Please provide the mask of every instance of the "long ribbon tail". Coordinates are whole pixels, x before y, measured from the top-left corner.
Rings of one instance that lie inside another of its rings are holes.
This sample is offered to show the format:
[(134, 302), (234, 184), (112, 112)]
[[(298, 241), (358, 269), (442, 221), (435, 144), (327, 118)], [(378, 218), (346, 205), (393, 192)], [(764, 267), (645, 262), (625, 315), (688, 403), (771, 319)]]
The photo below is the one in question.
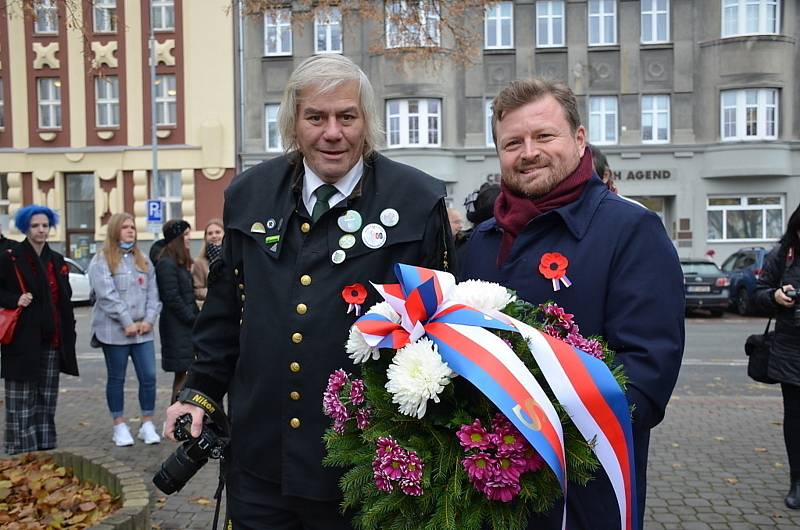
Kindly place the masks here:
[(628, 404), (624, 394), (608, 368), (603, 362), (573, 347), (562, 341), (546, 335), (520, 321), (507, 317), (517, 328), (529, 344), (530, 349), (548, 384), (583, 436), (588, 441), (594, 441), (593, 449), (610, 480), (614, 490), (620, 515), (622, 530), (638, 530), (634, 455), (632, 429)]
[(528, 369), (504, 341), (491, 332), (474, 326), (433, 322), (426, 326), (427, 335), (437, 344), (440, 355), (451, 369), (468, 380), (499, 408), (504, 415), (516, 426), (553, 471), (559, 482), (566, 498), (567, 478), (562, 427), (558, 415), (541, 387)]

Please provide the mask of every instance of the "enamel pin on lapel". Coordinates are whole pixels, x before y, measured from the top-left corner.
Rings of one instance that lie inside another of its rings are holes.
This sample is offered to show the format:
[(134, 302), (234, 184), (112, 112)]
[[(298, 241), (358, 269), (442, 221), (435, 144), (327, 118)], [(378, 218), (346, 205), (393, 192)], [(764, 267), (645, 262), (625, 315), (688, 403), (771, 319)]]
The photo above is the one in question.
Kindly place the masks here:
[(377, 249), (383, 246), (386, 242), (386, 232), (383, 226), (376, 223), (372, 223), (365, 226), (361, 233), (362, 237), (362, 240), (367, 247), (371, 249)]
[(362, 218), (359, 212), (352, 210), (347, 210), (343, 215), (339, 217), (337, 223), (341, 230), (348, 233), (353, 233), (358, 231), (362, 225)]
[(380, 216), (380, 220), (383, 225), (387, 227), (392, 227), (396, 226), (399, 220), (399, 213), (395, 209), (391, 208), (387, 208), (381, 212)]
[(252, 234), (253, 233), (260, 233), (262, 234), (266, 233), (265, 225), (260, 222), (254, 222), (251, 226), (250, 230)]

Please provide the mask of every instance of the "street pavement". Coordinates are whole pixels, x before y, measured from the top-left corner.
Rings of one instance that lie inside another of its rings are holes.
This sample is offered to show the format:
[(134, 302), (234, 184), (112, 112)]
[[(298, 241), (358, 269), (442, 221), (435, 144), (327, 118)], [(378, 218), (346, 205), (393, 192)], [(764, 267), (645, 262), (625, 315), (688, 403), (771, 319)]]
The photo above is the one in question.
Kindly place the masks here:
[[(687, 343), (681, 375), (664, 421), (652, 433), (648, 474), (648, 495), (645, 525), (646, 530), (676, 529), (687, 530), (714, 529), (800, 529), (800, 512), (787, 509), (782, 502), (788, 487), (788, 467), (782, 437), (782, 407), (779, 387), (753, 383), (746, 376), (746, 359), (742, 350), (746, 336), (763, 330), (765, 322), (762, 318), (745, 318), (727, 314), (721, 319), (696, 314), (687, 318)], [(77, 308), (81, 378), (62, 376), (57, 416), (59, 447), (88, 446), (100, 449), (142, 473), (151, 491), (151, 517), (154, 528), (169, 530), (207, 529), (211, 527), (218, 468), (217, 462), (210, 462), (177, 494), (166, 496), (151, 486), (150, 479), (167, 457), (177, 448), (177, 444), (165, 441), (158, 445), (148, 446), (139, 441), (132, 447), (116, 448), (111, 441), (111, 423), (105, 403), (105, 368), (101, 351), (89, 347), (89, 307)], [(130, 423), (134, 436), (139, 426), (136, 379), (131, 364), (126, 385), (126, 410), (131, 414)], [(171, 375), (158, 370), (157, 417), (162, 422), (171, 389)], [(0, 429), (4, 429), (4, 419), (0, 417)]]

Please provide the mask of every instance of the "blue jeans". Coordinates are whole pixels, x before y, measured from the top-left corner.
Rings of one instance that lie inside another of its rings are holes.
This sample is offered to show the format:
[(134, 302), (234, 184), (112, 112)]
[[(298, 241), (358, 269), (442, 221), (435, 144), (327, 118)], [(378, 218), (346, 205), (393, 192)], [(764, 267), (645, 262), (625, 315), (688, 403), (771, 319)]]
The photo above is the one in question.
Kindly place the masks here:
[(148, 341), (139, 344), (117, 345), (103, 344), (103, 350), (107, 368), (108, 378), (106, 388), (106, 396), (109, 409), (113, 418), (122, 417), (124, 410), (124, 385), (129, 355), (132, 359), (139, 383), (139, 403), (142, 416), (152, 416), (155, 408), (156, 385), (155, 358), (154, 341)]

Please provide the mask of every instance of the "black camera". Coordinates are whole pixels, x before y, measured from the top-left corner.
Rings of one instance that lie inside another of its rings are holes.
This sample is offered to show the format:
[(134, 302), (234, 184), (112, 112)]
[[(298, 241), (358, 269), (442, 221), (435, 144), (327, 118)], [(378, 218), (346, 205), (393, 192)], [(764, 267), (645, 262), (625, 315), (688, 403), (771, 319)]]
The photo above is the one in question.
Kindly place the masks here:
[(229, 429), (226, 417), (213, 400), (195, 391), (189, 391), (183, 400), (179, 396), (179, 401), (197, 405), (204, 409), (206, 413), (201, 434), (196, 439), (191, 436), (192, 415), (188, 414), (181, 415), (175, 422), (174, 434), (175, 440), (184, 442), (178, 449), (163, 462), (159, 470), (153, 478), (153, 482), (159, 490), (169, 495), (178, 491), (186, 484), (209, 459), (219, 459), (224, 460), (225, 452), (229, 442)]

